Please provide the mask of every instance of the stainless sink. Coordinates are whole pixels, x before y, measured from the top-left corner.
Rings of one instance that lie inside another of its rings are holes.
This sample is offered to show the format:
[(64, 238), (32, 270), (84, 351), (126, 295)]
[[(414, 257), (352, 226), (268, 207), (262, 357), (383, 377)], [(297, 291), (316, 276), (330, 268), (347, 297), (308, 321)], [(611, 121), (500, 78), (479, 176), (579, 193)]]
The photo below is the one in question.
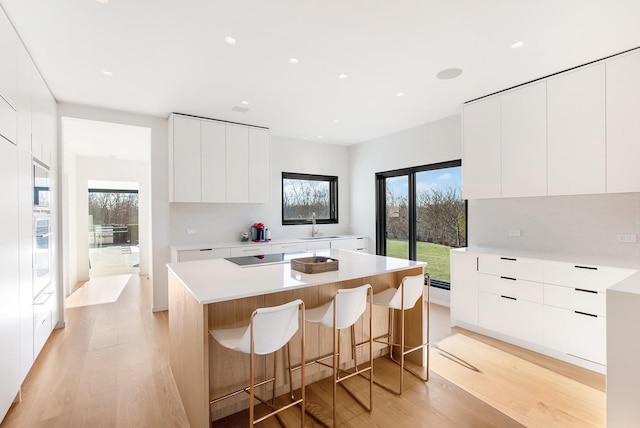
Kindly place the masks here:
[(318, 236), (314, 237), (306, 237), (300, 238), (298, 239), (305, 240), (313, 240), (328, 239), (332, 239), (339, 238), (339, 236)]

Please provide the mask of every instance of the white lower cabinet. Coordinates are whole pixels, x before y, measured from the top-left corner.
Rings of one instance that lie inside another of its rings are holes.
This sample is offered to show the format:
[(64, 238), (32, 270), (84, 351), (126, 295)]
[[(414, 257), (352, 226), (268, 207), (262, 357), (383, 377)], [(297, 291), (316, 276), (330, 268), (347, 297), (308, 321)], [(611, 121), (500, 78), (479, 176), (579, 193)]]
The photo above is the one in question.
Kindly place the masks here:
[(307, 251), (307, 244), (303, 243), (285, 243), (281, 244), (271, 244), (271, 253), (285, 253), (294, 252)]
[(507, 295), (502, 295), (485, 292), (479, 292), (479, 325), (484, 328), (506, 335), (536, 344), (543, 344), (543, 305), (538, 303), (528, 301)]
[(567, 354), (576, 357), (602, 365), (606, 365), (606, 321), (605, 317), (578, 311), (555, 307), (545, 306), (544, 323), (544, 346)]
[(271, 245), (267, 244), (261, 244), (257, 245), (251, 245), (239, 247), (234, 247), (230, 249), (230, 257), (235, 257), (270, 254), (272, 253), (271, 249)]
[(206, 249), (189, 250), (179, 251), (178, 253), (177, 262), (182, 262), (204, 260), (218, 259), (223, 258), (230, 257), (231, 253), (231, 248), (208, 248)]
[(450, 284), (451, 290), (451, 319), (474, 325), (478, 325), (478, 256), (462, 252), (450, 251), (451, 280)]
[(319, 240), (317, 241), (311, 241), (307, 242), (306, 246), (306, 250), (308, 251), (321, 250), (329, 249), (331, 246), (331, 241), (327, 240), (328, 241)]
[(364, 252), (368, 252), (368, 238), (364, 237), (359, 237), (357, 238), (352, 238), (336, 240), (332, 240), (330, 244), (330, 248), (335, 249), (340, 249), (354, 251)]

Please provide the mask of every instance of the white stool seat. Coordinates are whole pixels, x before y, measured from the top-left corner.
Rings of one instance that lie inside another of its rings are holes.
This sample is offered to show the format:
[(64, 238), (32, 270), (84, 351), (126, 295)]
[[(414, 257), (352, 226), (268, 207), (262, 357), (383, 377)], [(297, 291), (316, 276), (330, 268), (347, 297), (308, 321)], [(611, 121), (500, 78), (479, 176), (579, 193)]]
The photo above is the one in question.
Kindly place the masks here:
[(233, 350), (237, 349), (239, 344), (247, 329), (247, 327), (241, 327), (239, 328), (235, 328), (215, 330), (211, 330), (210, 333), (223, 347)]

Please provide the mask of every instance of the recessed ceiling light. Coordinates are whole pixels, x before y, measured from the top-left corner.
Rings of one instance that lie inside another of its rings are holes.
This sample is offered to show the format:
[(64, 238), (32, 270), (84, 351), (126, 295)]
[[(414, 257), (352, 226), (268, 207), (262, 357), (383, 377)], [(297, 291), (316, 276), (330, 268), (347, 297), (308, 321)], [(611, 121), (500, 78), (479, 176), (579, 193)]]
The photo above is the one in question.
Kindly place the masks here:
[(395, 94), (397, 97), (401, 97), (405, 95), (403, 92), (399, 92)]
[(297, 64), (299, 63), (299, 59), (295, 58), (291, 58), (287, 61), (291, 64)]
[(445, 69), (437, 73), (436, 77), (439, 79), (443, 80), (447, 80), (455, 78), (461, 75), (463, 71), (461, 70), (463, 69), (455, 68), (448, 68), (450, 69)]
[(241, 104), (245, 105), (249, 105), (250, 104), (249, 101), (244, 100), (240, 102), (242, 103)]
[(340, 120), (336, 119), (332, 121), (334, 122), (332, 123), (340, 123)]
[(115, 154), (110, 154), (109, 157), (113, 159), (116, 159), (117, 157), (117, 155)]
[(230, 45), (235, 45), (236, 43), (236, 39), (232, 37), (228, 36), (227, 35), (224, 39), (225, 43), (229, 44)]
[(113, 76), (113, 72), (105, 70), (103, 70), (102, 73), (103, 75), (108, 76)]
[(97, 0), (95, 1), (101, 4), (107, 5), (109, 2), (109, 0)]
[(511, 48), (516, 49), (520, 48), (520, 47), (524, 46), (524, 43), (521, 41), (519, 41), (511, 45)]
[(321, 139), (324, 138), (320, 135), (316, 137), (319, 139)]
[(338, 77), (338, 78), (343, 79), (347, 79), (349, 76), (348, 75), (343, 73), (344, 74), (340, 74)]

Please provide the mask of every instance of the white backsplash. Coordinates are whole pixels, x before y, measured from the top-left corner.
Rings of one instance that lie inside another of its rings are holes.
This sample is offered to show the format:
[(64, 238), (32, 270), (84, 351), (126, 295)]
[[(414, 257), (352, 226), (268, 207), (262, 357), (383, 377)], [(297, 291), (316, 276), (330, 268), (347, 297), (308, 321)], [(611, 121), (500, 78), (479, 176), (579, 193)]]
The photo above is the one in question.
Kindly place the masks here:
[[(618, 234), (633, 234), (640, 235), (640, 193), (567, 196), (470, 200), (468, 204), (469, 245), (573, 254), (578, 254), (636, 259), (640, 258), (640, 239), (635, 243), (623, 243), (615, 241)], [(509, 230), (520, 230), (522, 236), (516, 237), (507, 235)]]

